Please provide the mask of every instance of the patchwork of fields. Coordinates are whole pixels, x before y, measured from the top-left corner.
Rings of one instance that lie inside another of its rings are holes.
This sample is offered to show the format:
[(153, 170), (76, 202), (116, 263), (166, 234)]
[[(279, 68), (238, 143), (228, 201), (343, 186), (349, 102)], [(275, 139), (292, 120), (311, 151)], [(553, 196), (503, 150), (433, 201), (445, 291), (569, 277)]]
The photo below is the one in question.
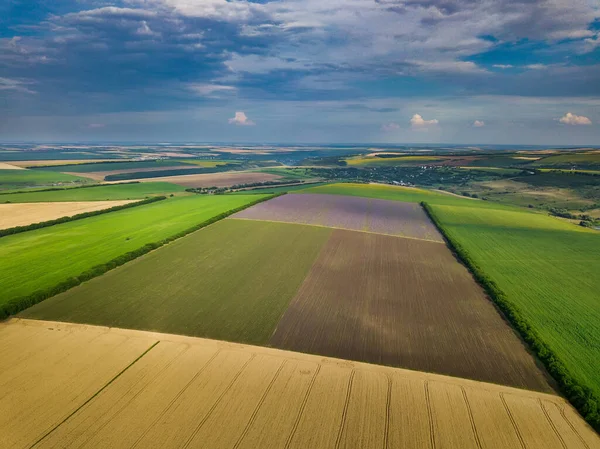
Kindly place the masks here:
[[(419, 203), (428, 202), (429, 211), (451, 242), (460, 244), (480, 270), (498, 286), (548, 348), (552, 350), (578, 382), (599, 396), (600, 322), (597, 293), (600, 289), (600, 241), (597, 233), (542, 214), (486, 201), (470, 200), (438, 192), (373, 184), (327, 184), (304, 189), (257, 204), (194, 232), (35, 305), (0, 328), (0, 446), (34, 447), (299, 447), (600, 448), (600, 439), (562, 399), (552, 395), (557, 387), (463, 265), (459, 263)], [(190, 229), (207, 220), (262, 199), (268, 195), (195, 195), (184, 192), (184, 186), (203, 187), (278, 179), (273, 173), (238, 172), (173, 177), (175, 183), (155, 182), (0, 195), (13, 203), (0, 205), (40, 212), (35, 201), (65, 201), (44, 206), (68, 208), (72, 201), (90, 201), (90, 207), (99, 207), (107, 200), (126, 200), (173, 192), (177, 198), (0, 238), (0, 306), (47, 289), (122, 255)], [(47, 382), (35, 383), (45, 369), (52, 370)], [(94, 365), (109, 360), (94, 377)], [(264, 345), (272, 348), (242, 346), (237, 343)], [(254, 174), (262, 179), (235, 178)], [(195, 336), (230, 342), (201, 340)]]
[[(157, 181), (170, 183), (189, 188), (216, 187), (228, 187), (233, 185), (251, 183), (271, 181), (276, 181), (282, 179), (282, 176), (267, 173), (255, 172), (221, 172), (217, 173), (198, 174), (158, 177), (150, 178), (148, 181), (156, 182)], [(148, 182), (144, 179), (140, 179), (141, 182)]]
[(234, 209), (261, 198), (256, 195), (226, 197), (220, 196), (199, 196), (179, 197), (141, 206), (30, 231), (0, 238), (0, 306), (20, 297), (31, 295), (36, 291), (52, 288), (56, 285), (124, 254), (183, 231), (221, 213)]
[(0, 446), (20, 448), (53, 448), (78, 447), (101, 448), (130, 447), (149, 448), (182, 447), (238, 448), (335, 448), (378, 447), (401, 448), (432, 447), (440, 448), (571, 449), (600, 447), (600, 439), (561, 397), (484, 383), (264, 348), (164, 334), (57, 323), (14, 320), (0, 325), (0, 385), (11, 385), (0, 401)]
[(133, 201), (127, 200), (122, 201), (103, 201), (81, 202), (63, 202), (55, 203), (51, 202), (33, 203), (0, 204), (0, 230), (18, 226), (23, 226), (75, 215), (95, 211), (106, 209), (130, 203)]

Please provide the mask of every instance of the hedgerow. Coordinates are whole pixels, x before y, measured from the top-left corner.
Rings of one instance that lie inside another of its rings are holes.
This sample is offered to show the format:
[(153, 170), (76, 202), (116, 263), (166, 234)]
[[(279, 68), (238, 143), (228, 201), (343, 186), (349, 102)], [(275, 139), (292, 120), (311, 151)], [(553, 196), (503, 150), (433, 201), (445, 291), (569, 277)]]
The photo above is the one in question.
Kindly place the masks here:
[(83, 213), (71, 216), (28, 225), (24, 226), (19, 226), (0, 230), (0, 237), (2, 237), (28, 231), (47, 227), (59, 224), (86, 218), (103, 214), (153, 203), (159, 201), (165, 200), (166, 196), (158, 196), (136, 202), (100, 210)]
[(162, 246), (193, 232), (201, 229), (249, 207), (284, 194), (286, 192), (259, 199), (239, 207), (220, 214), (213, 217), (185, 230), (159, 241), (147, 244), (142, 247), (124, 254), (115, 258), (104, 264), (98, 265), (86, 271), (75, 277), (70, 278), (52, 287), (34, 292), (32, 294), (13, 299), (6, 303), (0, 306), (0, 319), (4, 319), (38, 303), (58, 294), (66, 291), (82, 283), (105, 273)]
[(506, 295), (473, 259), (469, 253), (460, 243), (453, 239), (434, 212), (429, 204), (422, 202), (422, 207), (444, 237), (450, 248), (471, 272), (475, 279), (484, 289), (506, 318), (518, 332), (533, 352), (544, 365), (548, 372), (555, 380), (560, 390), (585, 419), (596, 431), (600, 432), (600, 400), (589, 387), (582, 384), (572, 376), (564, 364), (556, 354), (542, 339), (533, 327), (529, 324), (515, 305), (508, 299)]

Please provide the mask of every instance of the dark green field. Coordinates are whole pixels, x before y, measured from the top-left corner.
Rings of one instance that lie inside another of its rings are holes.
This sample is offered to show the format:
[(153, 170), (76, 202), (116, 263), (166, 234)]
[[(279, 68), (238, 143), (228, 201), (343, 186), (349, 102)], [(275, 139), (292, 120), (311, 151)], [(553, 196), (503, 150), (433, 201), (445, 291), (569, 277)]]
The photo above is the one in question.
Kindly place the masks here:
[(37, 202), (80, 201), (96, 201), (113, 200), (140, 199), (150, 196), (174, 194), (185, 192), (185, 188), (177, 185), (164, 182), (150, 182), (146, 183), (117, 184), (80, 188), (68, 188), (60, 190), (42, 191), (35, 191), (23, 193), (9, 193), (0, 195), (0, 203), (10, 202), (14, 203)]
[(40, 186), (46, 186), (50, 187), (60, 185), (79, 185), (93, 182), (89, 179), (67, 174), (54, 172), (49, 172), (34, 170), (0, 170), (0, 190), (12, 190), (22, 188)]
[(142, 329), (259, 344), (267, 343), (279, 319), (318, 255), (320, 249), (331, 233), (331, 229), (291, 224), (227, 219), (189, 235), (106, 274), (37, 305), (22, 313), (23, 317), (104, 325), (126, 328)]

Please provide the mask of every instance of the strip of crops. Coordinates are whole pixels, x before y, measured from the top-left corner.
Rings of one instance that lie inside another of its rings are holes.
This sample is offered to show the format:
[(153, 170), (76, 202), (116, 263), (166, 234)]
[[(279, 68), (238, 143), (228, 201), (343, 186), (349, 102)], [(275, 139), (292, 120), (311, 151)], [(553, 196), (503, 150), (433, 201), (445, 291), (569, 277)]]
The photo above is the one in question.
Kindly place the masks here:
[(253, 196), (194, 196), (171, 199), (137, 208), (133, 208), (6, 237), (0, 240), (0, 318), (16, 313), (30, 306), (91, 279), (163, 245), (223, 218), (248, 206), (270, 198)]
[(34, 223), (24, 226), (18, 226), (0, 230), (0, 237), (2, 237), (28, 231), (38, 229), (82, 219), (117, 211), (153, 203), (159, 201), (165, 200), (166, 196), (159, 196), (150, 198), (140, 201), (119, 206), (116, 206), (105, 209), (78, 214), (71, 216), (67, 216), (53, 220), (43, 221), (45, 222)]
[(529, 213), (422, 204), (460, 259), (469, 267), (473, 274), (507, 318), (519, 332), (558, 383), (561, 390), (582, 415), (596, 430), (600, 430), (600, 379), (598, 375), (598, 361), (600, 357), (600, 315), (597, 294), (600, 289), (600, 258), (600, 236), (592, 231), (581, 229), (553, 218)]

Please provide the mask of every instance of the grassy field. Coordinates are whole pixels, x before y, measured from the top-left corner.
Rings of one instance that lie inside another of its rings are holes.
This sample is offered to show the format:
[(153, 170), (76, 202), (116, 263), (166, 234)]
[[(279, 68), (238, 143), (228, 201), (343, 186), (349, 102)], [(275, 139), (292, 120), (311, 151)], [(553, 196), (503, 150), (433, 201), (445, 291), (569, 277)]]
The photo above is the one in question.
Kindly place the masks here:
[(72, 175), (54, 172), (49, 172), (37, 170), (0, 170), (0, 190), (8, 190), (28, 187), (33, 186), (51, 186), (59, 184), (73, 184), (77, 183), (82, 184), (93, 182), (91, 180)]
[(73, 201), (96, 201), (117, 200), (140, 199), (151, 196), (174, 194), (185, 192), (185, 188), (181, 186), (165, 182), (146, 183), (117, 184), (80, 188), (71, 188), (59, 190), (45, 191), (36, 191), (21, 193), (13, 193), (0, 195), (0, 203), (52, 202)]
[(141, 169), (167, 167), (186, 165), (183, 161), (176, 159), (171, 160), (160, 160), (138, 161), (125, 161), (121, 162), (117, 161), (71, 165), (62, 166), (58, 165), (36, 169), (38, 171), (63, 171), (79, 173), (99, 172), (120, 170)]
[(416, 188), (378, 184), (367, 184), (340, 183), (336, 184), (328, 184), (299, 191), (295, 193), (316, 193), (346, 195), (407, 202), (420, 202), (424, 201), (433, 204), (460, 205), (464, 205), (466, 201), (476, 207), (505, 209), (510, 207), (487, 201), (475, 200), (468, 199), (449, 194)]
[(226, 160), (208, 159), (204, 160), (196, 159), (185, 159), (180, 161), (181, 162), (198, 166), (205, 168), (212, 168), (229, 164), (230, 165), (235, 164), (233, 165), (238, 165), (242, 164), (242, 161), (230, 160)]
[(222, 449), (427, 448), (434, 440), (437, 448), (477, 449), (482, 448), (574, 449), (599, 447), (600, 439), (561, 397), (449, 377), (231, 343), (164, 334), (61, 323), (38, 323), (27, 320), (0, 323), (0, 382), (11, 382), (0, 403), (0, 433), (4, 447), (34, 447), (43, 449), (73, 447), (113, 448), (122, 447), (159, 448), (180, 447)]
[(250, 194), (253, 193), (274, 193), (293, 192), (299, 190), (304, 190), (308, 188), (320, 186), (329, 184), (325, 182), (318, 182), (318, 183), (290, 185), (288, 186), (275, 186), (258, 188), (253, 188), (249, 189), (241, 190), (234, 192), (228, 193), (228, 195)]
[(346, 163), (351, 166), (384, 166), (408, 164), (413, 165), (425, 164), (442, 160), (442, 158), (435, 156), (410, 156), (388, 157), (364, 156), (358, 156), (345, 159)]
[(600, 396), (600, 378), (598, 374), (598, 361), (600, 357), (600, 311), (598, 300), (600, 288), (600, 234), (547, 216), (513, 211), (489, 210), (471, 207), (451, 207), (443, 205), (433, 205), (432, 209), (448, 233), (468, 251), (473, 259), (507, 296), (509, 301), (515, 305), (541, 338), (559, 357), (577, 380), (593, 389), (596, 395)]
[[(251, 343), (266, 343), (282, 314), (312, 265), (331, 230), (307, 226), (240, 220), (226, 220), (189, 235), (91, 281), (39, 304), (24, 312), (25, 317), (150, 330)], [(229, 201), (241, 197), (203, 197), (209, 200), (224, 198)]]
[(548, 156), (533, 162), (532, 166), (546, 167), (569, 168), (574, 166), (577, 167), (600, 167), (600, 152), (596, 152), (584, 153), (570, 153)]
[(187, 229), (223, 212), (233, 209), (256, 200), (258, 195), (240, 196), (195, 196), (174, 198), (147, 205), (106, 214), (0, 238), (0, 305), (19, 297), (26, 296), (40, 290), (48, 289), (97, 265), (105, 263), (119, 256)]

